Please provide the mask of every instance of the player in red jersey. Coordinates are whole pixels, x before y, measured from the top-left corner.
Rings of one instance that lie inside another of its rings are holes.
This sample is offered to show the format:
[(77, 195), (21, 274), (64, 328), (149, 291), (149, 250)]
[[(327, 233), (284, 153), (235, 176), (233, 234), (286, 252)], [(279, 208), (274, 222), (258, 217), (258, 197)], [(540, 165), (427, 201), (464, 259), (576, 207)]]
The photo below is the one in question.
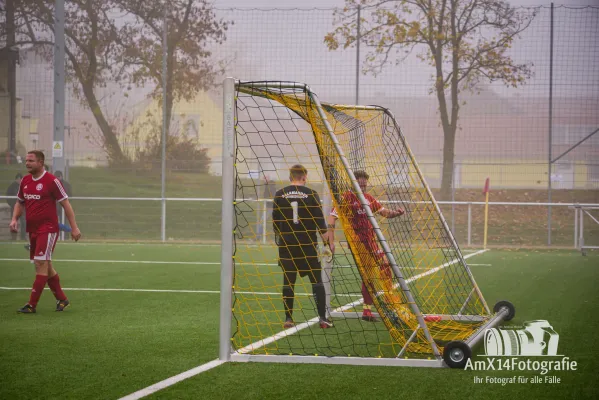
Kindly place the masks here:
[[(390, 266), (386, 259), (384, 252), (379, 246), (375, 232), (357, 195), (353, 191), (348, 191), (342, 195), (343, 206), (348, 207), (350, 215), (350, 223), (353, 229), (357, 234), (360, 241), (366, 248), (369, 253), (375, 254), (379, 261), (379, 267), (385, 273), (391, 276)], [(353, 173), (370, 207), (373, 214), (379, 214), (386, 218), (391, 219), (402, 215), (406, 212), (400, 208), (396, 210), (391, 210), (383, 207), (381, 203), (366, 191), (368, 186), (369, 175), (364, 171), (359, 170)], [(373, 300), (363, 281), (362, 283), (362, 293), (364, 301), (364, 307), (362, 317), (363, 320), (375, 323), (376, 319), (372, 312)], [(337, 210), (333, 209), (328, 218), (327, 224), (329, 232), (330, 248), (334, 252), (334, 231), (336, 222), (338, 218)]]
[(73, 240), (78, 241), (82, 235), (77, 225), (74, 213), (65, 190), (58, 179), (44, 169), (44, 154), (38, 150), (28, 152), (26, 159), (26, 168), (30, 174), (22, 179), (17, 197), (18, 201), (15, 206), (10, 227), (13, 232), (17, 232), (17, 222), (24, 209), (26, 210), (26, 222), (30, 243), (30, 259), (34, 262), (36, 269), (36, 276), (28, 303), (17, 312), (24, 313), (35, 313), (37, 304), (44, 288), (47, 283), (56, 299), (56, 311), (63, 311), (70, 303), (63, 291), (60, 284), (59, 277), (51, 262), (51, 257), (57, 241), (59, 229), (56, 202), (61, 204), (72, 229), (71, 236)]

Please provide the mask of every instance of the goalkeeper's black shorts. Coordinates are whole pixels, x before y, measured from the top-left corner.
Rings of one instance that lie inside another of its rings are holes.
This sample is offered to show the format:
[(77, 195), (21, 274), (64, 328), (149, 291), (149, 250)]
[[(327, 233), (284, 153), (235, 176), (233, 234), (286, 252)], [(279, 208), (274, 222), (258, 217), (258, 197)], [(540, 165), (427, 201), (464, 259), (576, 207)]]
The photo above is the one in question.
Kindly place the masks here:
[(316, 244), (303, 244), (299, 245), (295, 245), (279, 246), (279, 265), (283, 270), (285, 272), (298, 272), (302, 278), (303, 277), (309, 274), (315, 274), (316, 276), (320, 276), (321, 265)]

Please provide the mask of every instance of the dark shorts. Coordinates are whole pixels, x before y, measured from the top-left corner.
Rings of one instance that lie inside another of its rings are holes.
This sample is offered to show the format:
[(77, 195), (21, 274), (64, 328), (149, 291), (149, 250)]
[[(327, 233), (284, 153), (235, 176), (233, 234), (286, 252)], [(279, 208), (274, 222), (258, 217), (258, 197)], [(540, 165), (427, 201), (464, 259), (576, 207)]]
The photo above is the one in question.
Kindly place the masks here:
[(310, 273), (314, 273), (321, 270), (321, 264), (318, 255), (318, 251), (316, 245), (288, 245), (288, 246), (279, 246), (279, 265), (283, 270), (285, 272), (298, 272), (302, 278)]

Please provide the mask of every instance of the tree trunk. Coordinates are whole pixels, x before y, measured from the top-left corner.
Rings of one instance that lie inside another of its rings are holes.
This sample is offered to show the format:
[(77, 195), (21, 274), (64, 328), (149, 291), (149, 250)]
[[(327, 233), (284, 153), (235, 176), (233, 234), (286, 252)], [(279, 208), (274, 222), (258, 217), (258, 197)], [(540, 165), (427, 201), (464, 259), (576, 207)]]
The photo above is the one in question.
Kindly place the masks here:
[[(459, 109), (458, 93), (459, 93), (458, 83), (459, 71), (459, 52), (460, 44), (458, 39), (456, 23), (456, 9), (457, 3), (452, 1), (449, 12), (452, 36), (452, 44), (451, 48), (452, 52), (452, 68), (450, 92), (451, 98), (451, 114), (448, 113), (444, 87), (437, 85), (437, 93), (440, 100), (440, 107), (443, 131), (444, 132), (443, 163), (441, 187), (440, 200), (450, 200), (454, 184), (454, 171), (455, 143)], [(435, 61), (441, 62), (441, 57)]]
[(120, 164), (127, 161), (123, 153), (115, 133), (103, 114), (91, 85), (82, 83), (83, 91), (89, 106), (102, 133), (103, 137), (104, 146), (110, 161)]
[(451, 199), (451, 194), (453, 183), (454, 160), (455, 152), (455, 133), (456, 129), (451, 126), (444, 124), (443, 128), (444, 132), (443, 159), (442, 175), (440, 199), (443, 200), (447, 200)]
[(439, 109), (444, 136), (443, 155), (443, 162), (441, 186), (440, 200), (449, 200), (451, 197), (452, 177), (454, 157), (455, 139), (455, 126), (450, 122), (454, 119), (449, 117), (447, 102), (443, 85), (442, 86), (443, 79), (440, 73), (437, 81), (436, 90), (439, 103)]

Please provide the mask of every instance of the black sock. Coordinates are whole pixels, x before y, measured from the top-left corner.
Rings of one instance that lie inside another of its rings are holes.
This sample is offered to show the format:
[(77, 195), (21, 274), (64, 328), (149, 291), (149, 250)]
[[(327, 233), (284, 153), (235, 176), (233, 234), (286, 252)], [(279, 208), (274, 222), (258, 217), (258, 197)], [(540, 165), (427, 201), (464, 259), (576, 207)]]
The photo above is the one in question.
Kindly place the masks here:
[(294, 300), (294, 291), (292, 287), (288, 286), (283, 286), (283, 288), (282, 292), (284, 304), (285, 312), (285, 319), (287, 320), (292, 319)]
[(322, 321), (326, 319), (326, 297), (324, 285), (322, 283), (312, 284), (313, 293), (315, 300), (319, 317)]

